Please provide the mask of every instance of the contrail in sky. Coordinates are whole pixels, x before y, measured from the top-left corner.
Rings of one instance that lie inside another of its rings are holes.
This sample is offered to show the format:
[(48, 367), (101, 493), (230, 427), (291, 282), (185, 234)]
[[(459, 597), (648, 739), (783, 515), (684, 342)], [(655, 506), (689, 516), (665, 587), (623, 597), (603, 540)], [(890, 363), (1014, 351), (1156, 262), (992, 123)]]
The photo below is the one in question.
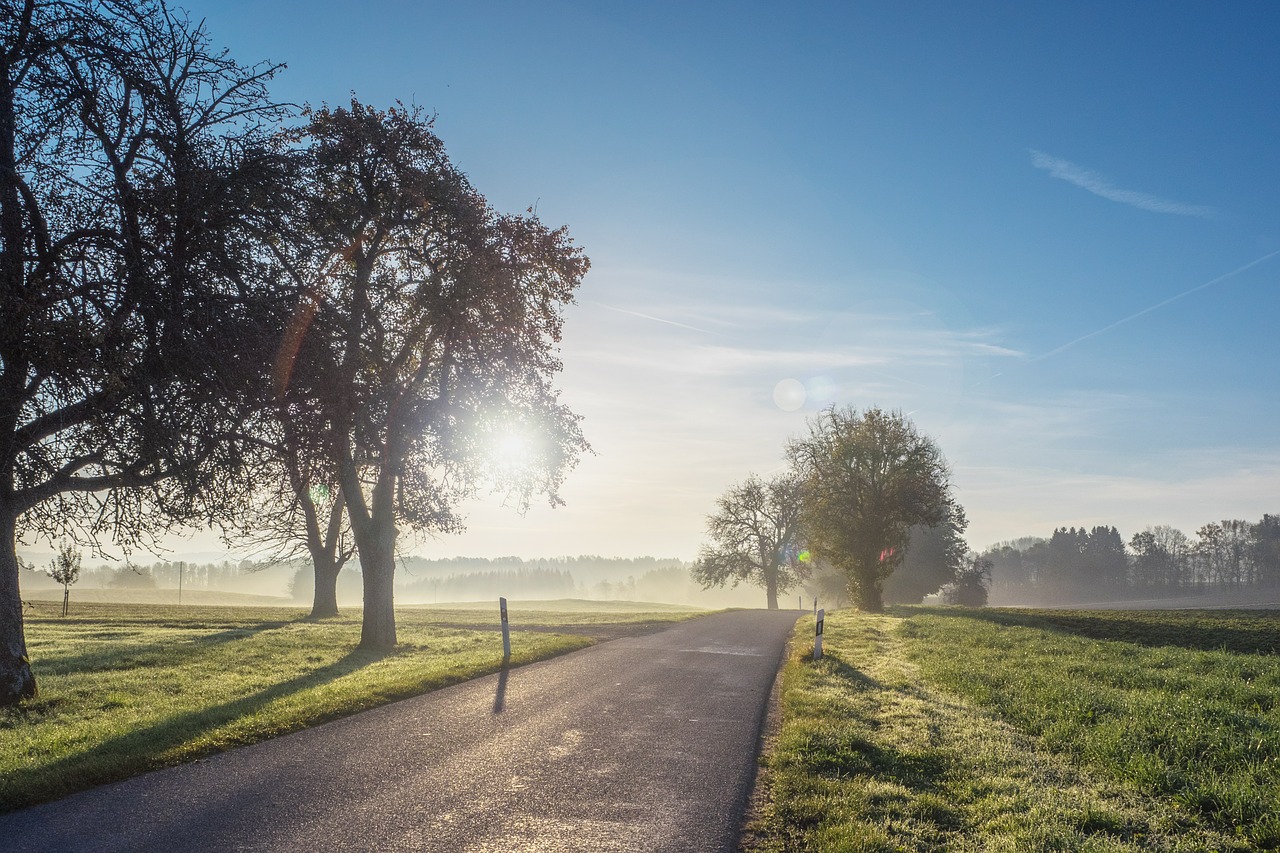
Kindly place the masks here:
[(1217, 216), (1217, 209), (1207, 206), (1185, 204), (1142, 192), (1115, 187), (1101, 174), (1066, 160), (1049, 155), (1031, 148), (1030, 152), (1033, 167), (1048, 171), (1052, 177), (1064, 180), (1103, 198), (1153, 212), (1208, 218)]
[(1075, 339), (1033, 359), (1033, 361), (1041, 361), (1064, 351), (1084, 341), (1109, 331), (1133, 320), (1235, 276), (1280, 254), (1279, 249), (1202, 284), (1182, 292), (1095, 331)]
[(593, 302), (593, 304), (608, 310), (666, 324), (707, 334), (715, 334), (714, 332), (690, 325), (658, 317), (627, 309), (619, 308), (601, 303), (597, 302)]

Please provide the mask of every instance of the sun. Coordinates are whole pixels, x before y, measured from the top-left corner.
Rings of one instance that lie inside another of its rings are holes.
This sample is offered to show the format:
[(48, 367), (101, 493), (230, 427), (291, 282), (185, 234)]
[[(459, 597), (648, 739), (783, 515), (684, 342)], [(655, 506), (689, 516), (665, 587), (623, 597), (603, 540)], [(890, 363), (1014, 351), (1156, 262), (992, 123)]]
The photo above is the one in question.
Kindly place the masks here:
[(526, 436), (516, 430), (511, 430), (500, 436), (495, 445), (495, 455), (502, 463), (517, 465), (529, 462), (531, 455), (531, 446)]

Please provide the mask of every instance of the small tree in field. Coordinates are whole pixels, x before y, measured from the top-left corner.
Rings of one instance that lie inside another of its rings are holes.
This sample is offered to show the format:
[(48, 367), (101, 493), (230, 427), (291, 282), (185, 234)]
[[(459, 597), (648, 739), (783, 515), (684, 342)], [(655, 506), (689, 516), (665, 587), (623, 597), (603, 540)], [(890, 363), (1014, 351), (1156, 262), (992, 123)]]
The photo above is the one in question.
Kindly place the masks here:
[(81, 569), (81, 556), (78, 549), (74, 545), (67, 543), (63, 543), (51, 564), (51, 568), (46, 573), (56, 582), (62, 585), (64, 590), (62, 613), (64, 617), (68, 615), (69, 605), (69, 588), (78, 581)]
[(784, 593), (808, 577), (808, 565), (796, 557), (801, 501), (801, 480), (788, 473), (767, 482), (753, 475), (741, 484), (731, 487), (717, 502), (717, 511), (708, 518), (707, 525), (713, 544), (702, 548), (692, 572), (693, 578), (707, 588), (745, 582), (765, 587), (768, 609), (778, 609), (778, 593)]

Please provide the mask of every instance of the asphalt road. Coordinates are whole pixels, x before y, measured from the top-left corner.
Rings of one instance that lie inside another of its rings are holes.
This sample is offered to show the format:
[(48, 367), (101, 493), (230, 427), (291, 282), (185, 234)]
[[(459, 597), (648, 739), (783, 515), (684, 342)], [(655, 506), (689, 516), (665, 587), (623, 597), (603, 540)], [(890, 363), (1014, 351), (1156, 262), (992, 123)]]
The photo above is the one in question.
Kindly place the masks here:
[(618, 639), (586, 650), (410, 699), (325, 725), (0, 817), (0, 847), (9, 851), (444, 851), (466, 853), (481, 851), (688, 851), (700, 853), (735, 850), (755, 771), (758, 743), (772, 683), (797, 611), (740, 611), (706, 616), (648, 636)]

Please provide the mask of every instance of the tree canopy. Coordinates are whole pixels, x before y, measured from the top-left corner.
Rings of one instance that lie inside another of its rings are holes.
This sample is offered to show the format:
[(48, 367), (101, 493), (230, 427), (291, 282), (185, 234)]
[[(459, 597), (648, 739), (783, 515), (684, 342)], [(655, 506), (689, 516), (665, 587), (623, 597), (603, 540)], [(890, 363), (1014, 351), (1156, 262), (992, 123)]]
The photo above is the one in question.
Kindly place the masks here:
[(308, 446), (318, 449), (340, 492), (360, 559), (365, 588), (363, 646), (383, 648), (395, 644), (392, 586), (398, 525), (425, 532), (457, 530), (456, 503), (486, 482), (507, 490), (518, 508), (541, 492), (555, 504), (562, 476), (586, 447), (575, 416), (559, 400), (550, 380), (561, 367), (555, 355), (562, 328), (561, 308), (570, 302), (590, 263), (564, 230), (547, 228), (534, 215), (498, 215), (448, 159), (430, 120), (414, 109), (375, 110), (353, 99), (349, 107), (313, 109), (295, 140), (305, 148), (300, 197), (305, 238), (277, 256), (297, 285), (295, 329), (277, 362), (277, 386), (302, 390), (318, 411)]
[(816, 554), (846, 574), (856, 604), (865, 611), (883, 610), (883, 582), (903, 560), (912, 526), (938, 526), (954, 512), (947, 465), (937, 445), (900, 412), (871, 408), (862, 411), (832, 406), (808, 421), (808, 434), (789, 442), (787, 457), (804, 480), (802, 527), (805, 542)]
[(962, 508), (957, 503), (951, 503), (947, 516), (936, 526), (917, 525), (910, 528), (906, 550), (901, 563), (885, 581), (883, 593), (886, 603), (919, 604), (925, 596), (933, 594), (957, 580), (958, 573), (965, 568), (968, 548), (963, 536), (968, 523)]

